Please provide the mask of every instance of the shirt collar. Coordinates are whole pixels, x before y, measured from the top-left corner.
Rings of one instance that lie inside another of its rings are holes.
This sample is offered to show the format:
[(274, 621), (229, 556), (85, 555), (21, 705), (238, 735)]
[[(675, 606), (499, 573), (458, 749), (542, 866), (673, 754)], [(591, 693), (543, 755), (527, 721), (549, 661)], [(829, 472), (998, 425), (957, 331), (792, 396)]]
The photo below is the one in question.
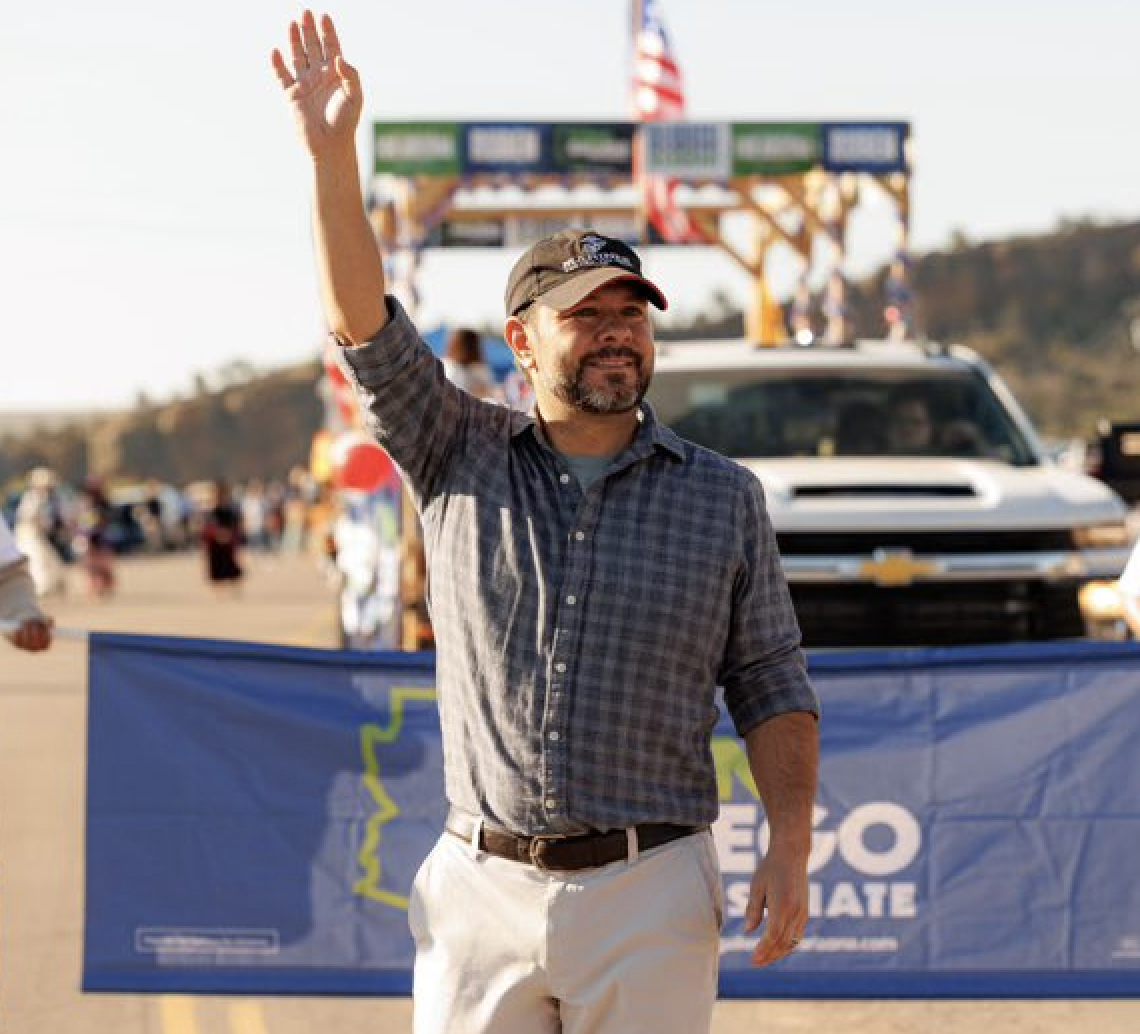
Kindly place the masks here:
[[(638, 456), (659, 448), (671, 453), (678, 461), (685, 460), (685, 450), (681, 439), (669, 428), (659, 423), (651, 406), (646, 402), (642, 402), (639, 412), (640, 425), (630, 449)], [(515, 410), (511, 414), (511, 438), (517, 438), (527, 432), (531, 432), (538, 442), (546, 441), (539, 428), (533, 411), (523, 412)]]

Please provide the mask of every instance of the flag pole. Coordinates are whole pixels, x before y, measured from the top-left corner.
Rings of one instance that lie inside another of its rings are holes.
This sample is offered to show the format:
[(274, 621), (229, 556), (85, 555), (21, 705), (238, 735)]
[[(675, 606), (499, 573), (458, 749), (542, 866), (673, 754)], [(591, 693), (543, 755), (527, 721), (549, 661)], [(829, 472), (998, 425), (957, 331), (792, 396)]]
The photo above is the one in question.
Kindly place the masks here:
[[(631, 5), (631, 25), (630, 40), (631, 44), (630, 53), (632, 61), (636, 63), (636, 42), (642, 21), (642, 6), (643, 0), (632, 0)], [(635, 80), (635, 69), (631, 67), (631, 82)], [(635, 107), (631, 101), (631, 108)]]
[(630, 66), (630, 81), (629, 108), (632, 119), (639, 124), (635, 131), (632, 159), (632, 184), (635, 194), (634, 208), (637, 231), (643, 246), (649, 245), (649, 217), (643, 178), (644, 154), (644, 130), (639, 126), (642, 122), (634, 92), (637, 88), (638, 74), (638, 41), (643, 19), (643, 0), (631, 0), (631, 15), (629, 44)]

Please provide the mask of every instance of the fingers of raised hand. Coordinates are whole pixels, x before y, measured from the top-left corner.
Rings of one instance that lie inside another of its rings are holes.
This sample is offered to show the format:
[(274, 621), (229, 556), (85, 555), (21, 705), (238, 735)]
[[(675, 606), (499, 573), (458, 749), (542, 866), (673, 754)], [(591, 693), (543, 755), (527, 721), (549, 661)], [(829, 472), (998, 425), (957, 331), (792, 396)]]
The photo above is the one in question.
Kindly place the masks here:
[(332, 19), (328, 14), (322, 15), (320, 26), (325, 57), (330, 64), (335, 64), (335, 60), (338, 56), (342, 56), (342, 49), (336, 29)]
[(314, 16), (310, 10), (306, 10), (303, 15), (300, 28), (302, 42), (309, 66), (315, 68), (322, 66), (326, 63), (326, 57), (321, 39)]
[(311, 74), (334, 68), (339, 57), (343, 61), (341, 45), (332, 18), (326, 14), (321, 17), (319, 28), (317, 21), (311, 11), (305, 10), (300, 21), (291, 22), (289, 28), (289, 48), (292, 68), (278, 51), (274, 51), (273, 66), (282, 85), (287, 87)]
[(293, 68), (296, 78), (301, 79), (310, 69), (310, 56), (307, 50), (302, 28), (296, 21), (290, 23), (289, 30), (289, 43)]
[[(312, 11), (306, 10), (299, 22), (295, 21), (291, 22), (289, 28), (289, 46), (292, 64), (293, 75), (297, 81), (305, 78), (309, 73), (318, 72), (330, 65), (334, 56), (327, 52)], [(332, 23), (327, 14), (323, 19), (322, 29), (327, 33)]]
[(271, 58), (273, 69), (282, 87), (287, 89), (294, 85), (296, 81), (288, 66), (279, 50), (275, 49), (272, 53)]

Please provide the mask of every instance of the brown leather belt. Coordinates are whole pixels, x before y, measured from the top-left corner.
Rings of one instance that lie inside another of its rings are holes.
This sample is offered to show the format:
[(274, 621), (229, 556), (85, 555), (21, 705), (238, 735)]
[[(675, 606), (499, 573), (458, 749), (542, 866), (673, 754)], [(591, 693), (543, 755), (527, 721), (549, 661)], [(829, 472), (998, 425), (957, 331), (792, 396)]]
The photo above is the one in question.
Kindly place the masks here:
[[(498, 830), (481, 827), (478, 847), (489, 854), (546, 870), (570, 871), (594, 868), (625, 859), (628, 854), (628, 838), (625, 830), (566, 836), (556, 835), (521, 836)], [(638, 851), (644, 851), (699, 832), (707, 827), (658, 823), (636, 825)], [(451, 812), (444, 826), (448, 832), (471, 844), (476, 822), (469, 817)]]

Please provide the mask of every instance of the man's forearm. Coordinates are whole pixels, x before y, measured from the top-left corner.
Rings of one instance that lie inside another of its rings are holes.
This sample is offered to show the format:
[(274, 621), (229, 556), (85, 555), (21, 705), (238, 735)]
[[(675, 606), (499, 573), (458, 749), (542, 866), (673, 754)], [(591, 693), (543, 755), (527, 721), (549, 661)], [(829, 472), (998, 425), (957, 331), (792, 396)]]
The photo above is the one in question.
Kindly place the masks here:
[(751, 772), (766, 813), (773, 843), (780, 843), (805, 856), (810, 852), (812, 819), (818, 780), (819, 746), (818, 722), (814, 715), (804, 712), (793, 712), (771, 718), (749, 731), (744, 738)]
[(366, 215), (360, 183), (355, 148), (349, 147), (314, 162), (314, 245), (323, 306), (330, 329), (341, 339), (358, 345), (376, 334), (387, 323), (388, 315), (384, 300), (385, 282), (381, 253)]

